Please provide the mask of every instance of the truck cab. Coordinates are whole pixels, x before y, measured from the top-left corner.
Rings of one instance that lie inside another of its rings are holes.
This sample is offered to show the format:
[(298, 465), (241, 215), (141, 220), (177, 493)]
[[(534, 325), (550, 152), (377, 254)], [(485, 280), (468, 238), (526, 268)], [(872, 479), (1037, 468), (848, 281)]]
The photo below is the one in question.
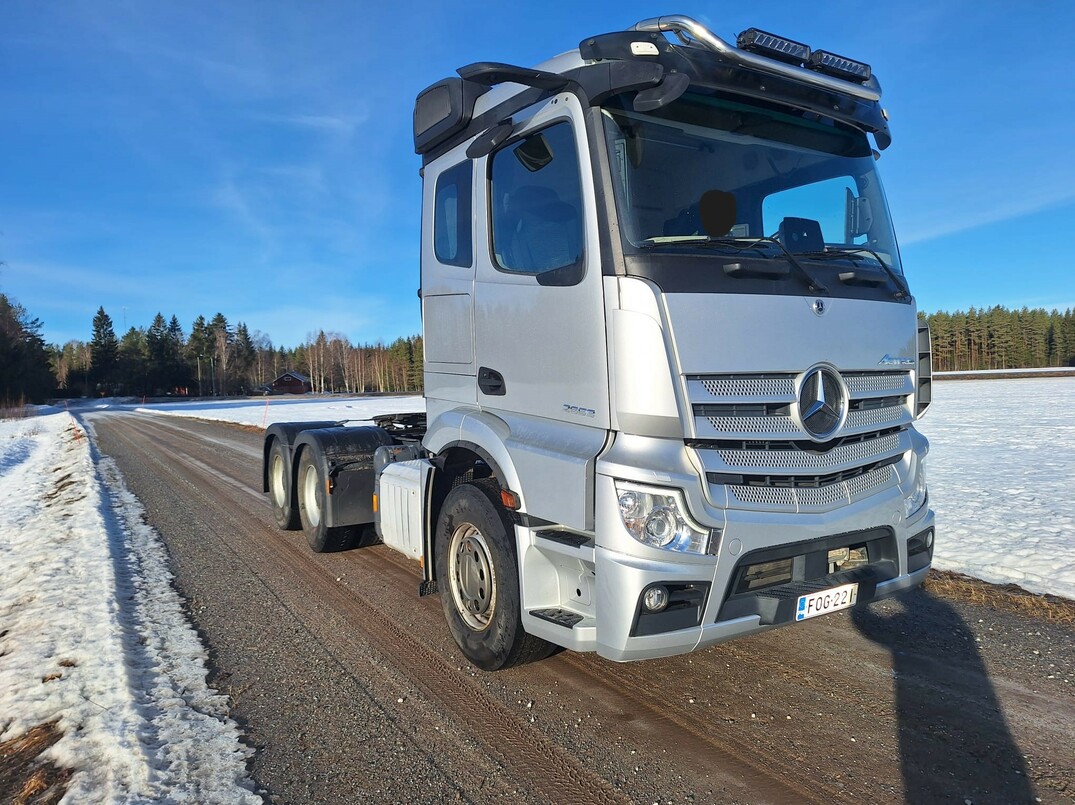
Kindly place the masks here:
[(920, 584), (930, 566), (935, 528), (922, 465), (929, 446), (912, 424), (930, 404), (930, 349), (905, 277), (878, 170), (878, 157), (892, 141), (878, 83), (867, 64), (752, 28), (730, 44), (686, 16), (645, 19), (629, 30), (586, 38), (574, 49), (532, 69), (485, 61), (467, 66), (419, 94), (414, 113), (415, 148), (423, 163), (421, 278), (427, 420), (405, 451), (383, 444), (374, 482), (374, 520), (383, 541), (421, 561), (424, 592), (439, 591), (453, 636), (472, 663), (491, 670), (536, 658), (558, 645), (620, 661), (667, 656), (889, 596)]

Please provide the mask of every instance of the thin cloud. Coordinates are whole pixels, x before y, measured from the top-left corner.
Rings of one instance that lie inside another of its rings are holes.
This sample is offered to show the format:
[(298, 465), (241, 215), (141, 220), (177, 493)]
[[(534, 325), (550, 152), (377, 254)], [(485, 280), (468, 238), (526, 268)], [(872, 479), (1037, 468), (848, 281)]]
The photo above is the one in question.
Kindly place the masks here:
[(990, 225), (1019, 218), (1066, 205), (1075, 202), (1075, 191), (1068, 187), (1058, 187), (1039, 194), (1005, 201), (998, 201), (992, 206), (978, 206), (953, 214), (953, 207), (957, 206), (957, 202), (953, 202), (943, 210), (933, 210), (931, 219), (920, 223), (917, 228), (914, 223), (906, 224), (899, 238), (902, 245), (916, 244)]
[(334, 115), (300, 114), (257, 114), (252, 117), (256, 121), (272, 124), (313, 130), (319, 133), (343, 137), (349, 137), (353, 135), (358, 126), (365, 121), (366, 116), (352, 117), (346, 117)]
[(246, 195), (235, 181), (229, 176), (213, 189), (210, 195), (211, 202), (221, 210), (239, 220), (248, 230), (271, 246), (275, 241), (273, 230), (254, 211)]

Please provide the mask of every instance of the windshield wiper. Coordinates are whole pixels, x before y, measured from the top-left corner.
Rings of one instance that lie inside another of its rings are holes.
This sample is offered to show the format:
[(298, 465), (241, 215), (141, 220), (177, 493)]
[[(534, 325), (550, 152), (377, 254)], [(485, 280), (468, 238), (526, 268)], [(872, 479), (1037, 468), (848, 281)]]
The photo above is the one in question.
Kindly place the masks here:
[(866, 247), (854, 246), (856, 247), (826, 247), (825, 251), (803, 253), (803, 256), (814, 259), (846, 258), (854, 261), (857, 255), (869, 255), (879, 264), (897, 288), (894, 296), (898, 299), (910, 296), (909, 288), (901, 276), (875, 251)]
[(827, 287), (809, 271), (807, 270), (791, 251), (786, 248), (776, 237), (771, 236), (761, 238), (753, 239), (752, 244), (770, 243), (775, 245), (783, 253), (787, 260), (799, 273), (807, 282), (809, 290), (814, 293), (829, 293)]
[(763, 244), (772, 244), (781, 251), (789, 263), (806, 281), (810, 291), (816, 293), (829, 293), (827, 287), (801, 264), (791, 252), (775, 237), (749, 238), (717, 237), (705, 235), (689, 235), (687, 236), (670, 236), (649, 238), (638, 245), (644, 248), (652, 248), (658, 246), (683, 244), (698, 247), (713, 247), (724, 248), (740, 252), (753, 249), (765, 251)]

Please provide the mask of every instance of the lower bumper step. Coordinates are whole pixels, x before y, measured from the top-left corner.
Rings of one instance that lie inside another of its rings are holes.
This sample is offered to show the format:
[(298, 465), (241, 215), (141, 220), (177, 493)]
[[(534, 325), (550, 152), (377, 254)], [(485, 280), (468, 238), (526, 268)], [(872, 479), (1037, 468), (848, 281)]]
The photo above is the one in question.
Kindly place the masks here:
[(544, 609), (529, 610), (529, 614), (534, 617), (547, 621), (566, 628), (572, 629), (583, 620), (583, 615), (560, 608), (548, 608)]

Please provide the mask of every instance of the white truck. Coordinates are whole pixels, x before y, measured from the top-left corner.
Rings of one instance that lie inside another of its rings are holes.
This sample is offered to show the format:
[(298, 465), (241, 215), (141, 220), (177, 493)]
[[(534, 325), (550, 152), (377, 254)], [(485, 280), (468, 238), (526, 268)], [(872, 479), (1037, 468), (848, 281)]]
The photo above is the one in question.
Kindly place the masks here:
[(274, 424), (265, 434), (263, 478), (279, 526), (303, 529), (315, 552), (381, 540), (420, 564), (420, 594), (439, 592), (450, 630), (466, 658), (491, 671), (545, 656), (558, 646), (623, 661), (676, 654), (892, 595), (920, 584), (931, 565), (935, 526), (922, 469), (928, 442), (912, 425), (930, 403), (930, 345), (907, 286), (876, 164), (892, 138), (870, 65), (753, 28), (726, 42), (689, 17), (669, 15), (596, 37), (534, 68), (476, 62), (424, 90), (415, 101), (413, 141), (423, 163), (421, 273), (426, 414), (386, 416), (366, 428), (323, 422)]

